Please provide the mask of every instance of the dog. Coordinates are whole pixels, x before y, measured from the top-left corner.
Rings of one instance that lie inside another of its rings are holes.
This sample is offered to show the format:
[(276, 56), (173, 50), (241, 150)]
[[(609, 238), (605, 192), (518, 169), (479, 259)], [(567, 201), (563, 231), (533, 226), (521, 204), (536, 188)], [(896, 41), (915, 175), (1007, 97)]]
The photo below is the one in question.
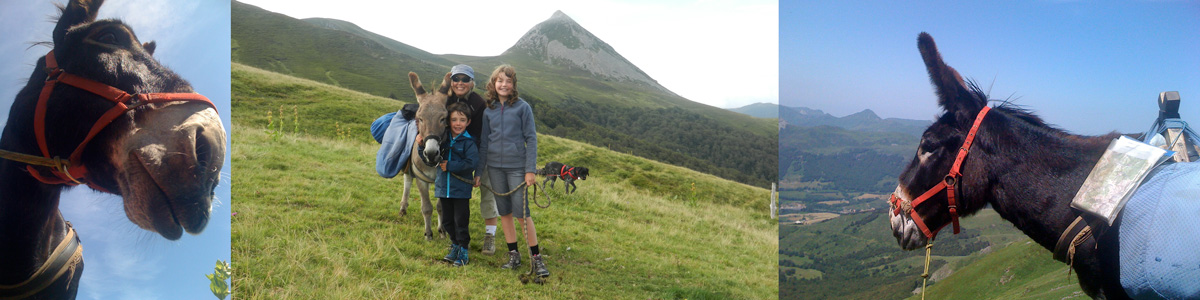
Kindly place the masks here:
[(542, 169), (537, 170), (537, 174), (547, 178), (542, 182), (544, 187), (548, 181), (552, 189), (557, 179), (561, 178), (565, 183), (565, 190), (568, 194), (573, 193), (576, 189), (575, 180), (585, 180), (589, 174), (588, 168), (584, 167), (572, 167), (559, 162), (552, 162), (547, 163)]

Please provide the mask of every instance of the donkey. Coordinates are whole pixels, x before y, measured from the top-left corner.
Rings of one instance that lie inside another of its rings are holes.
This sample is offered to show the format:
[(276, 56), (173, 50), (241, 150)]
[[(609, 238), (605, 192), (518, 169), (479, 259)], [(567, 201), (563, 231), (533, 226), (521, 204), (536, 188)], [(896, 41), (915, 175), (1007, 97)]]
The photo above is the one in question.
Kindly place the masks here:
[[(421, 196), (421, 209), (425, 225), (425, 240), (432, 240), (433, 236), (431, 220), (433, 209), (429, 195), (429, 186), (434, 183), (437, 169), (434, 167), (441, 162), (440, 147), (441, 142), (446, 139), (446, 129), (448, 128), (446, 104), (449, 90), (450, 73), (446, 73), (440, 86), (437, 90), (431, 93), (426, 91), (422, 85), (416, 73), (409, 72), (410, 83), (415, 93), (419, 106), (415, 118), (418, 132), (409, 161), (409, 167), (404, 170), (402, 201), (399, 215), (403, 217), (407, 214), (410, 192), (414, 181)], [(436, 205), (438, 213), (438, 231), (443, 238), (446, 234), (441, 225), (441, 204), (439, 200)]]
[(944, 63), (930, 34), (920, 33), (918, 46), (941, 106), (945, 111), (923, 134), (916, 155), (899, 177), (898, 185), (890, 200), (890, 219), (893, 232), (902, 249), (912, 250), (926, 245), (941, 228), (952, 223), (955, 233), (959, 232), (958, 217), (973, 214), (989, 204), (1002, 216), (1042, 246), (1054, 252), (1056, 259), (1071, 264), (1084, 291), (1093, 298), (1110, 299), (1130, 298), (1120, 283), (1120, 217), (1110, 229), (1070, 241), (1079, 243), (1073, 250), (1073, 255), (1066, 254), (1061, 243), (1064, 237), (1077, 236), (1075, 232), (1064, 234), (1082, 214), (1068, 205), (1112, 139), (1119, 137), (1117, 133), (1100, 136), (1078, 136), (1050, 126), (1028, 111), (1005, 104), (992, 108), (987, 107), (987, 97), (974, 82), (965, 82), (957, 71)]
[(38, 59), (26, 85), (16, 96), (0, 141), (0, 245), (0, 298), (75, 298), (83, 268), (82, 249), (75, 231), (58, 210), (60, 192), (71, 185), (85, 184), (95, 190), (122, 196), (127, 217), (136, 225), (174, 241), (185, 231), (196, 235), (205, 228), (210, 216), (212, 198), (226, 151), (226, 135), (211, 101), (193, 91), (189, 83), (153, 59), (154, 42), (141, 43), (129, 27), (117, 19), (95, 20), (102, 1), (73, 0), (63, 9), (52, 34), (52, 51)]

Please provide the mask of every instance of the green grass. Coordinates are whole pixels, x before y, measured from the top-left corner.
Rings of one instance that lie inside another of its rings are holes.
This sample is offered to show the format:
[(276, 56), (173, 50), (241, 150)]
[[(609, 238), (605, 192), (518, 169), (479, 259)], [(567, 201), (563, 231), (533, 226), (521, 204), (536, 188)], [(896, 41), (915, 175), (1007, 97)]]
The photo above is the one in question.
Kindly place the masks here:
[[(890, 231), (886, 212), (875, 212), (846, 215), (817, 224), (802, 226), (781, 224), (780, 233), (781, 297), (807, 297), (827, 299), (897, 299), (911, 296), (914, 289), (920, 287), (924, 260), (924, 250), (904, 251), (900, 249)], [(943, 229), (933, 249), (931, 273), (945, 268), (953, 273), (931, 286), (929, 295), (943, 295), (936, 299), (978, 299), (974, 295), (1006, 299), (1001, 296), (1027, 297), (1044, 292), (1055, 295), (1064, 290), (1067, 296), (1080, 288), (1064, 284), (1066, 265), (1052, 260), (1050, 252), (1037, 245), (1023, 248), (1009, 245), (1024, 245), (1029, 239), (991, 209), (985, 209), (974, 215), (961, 219), (962, 233), (953, 236), (950, 228)], [(1011, 275), (1006, 285), (989, 286), (985, 283), (996, 283), (996, 277)], [(990, 246), (991, 253), (978, 252), (980, 242)], [(1002, 274), (1009, 266), (998, 263), (1011, 263), (1011, 274)], [(1010, 255), (1018, 250), (1022, 251), (1019, 256)]]
[[(241, 296), (258, 299), (296, 298), (309, 299), (386, 298), (683, 298), (772, 298), (776, 296), (775, 260), (777, 243), (774, 223), (763, 210), (718, 203), (694, 204), (633, 186), (614, 173), (597, 173), (580, 184), (578, 193), (566, 196), (557, 190), (549, 192), (556, 198), (548, 209), (533, 208), (542, 249), (554, 277), (546, 286), (521, 286), (516, 271), (498, 269), (503, 257), (478, 255), (482, 225), (476, 210), (472, 212), (472, 264), (459, 270), (433, 260), (444, 255), (446, 239), (425, 242), (419, 204), (412, 205), (406, 218), (397, 217), (401, 181), (379, 178), (372, 169), (376, 145), (291, 135), (274, 142), (263, 129), (239, 127), (236, 131), (234, 149), (236, 215), (233, 226), (235, 285)], [(542, 138), (548, 148), (569, 147), (580, 150), (592, 147), (561, 139)], [(745, 187), (745, 194), (766, 196), (766, 191)], [(701, 185), (720, 184), (695, 173)], [(672, 167), (648, 162), (651, 166), (667, 169)], [(597, 157), (596, 161), (628, 159)]]
[[(591, 169), (591, 176), (572, 195), (563, 195), (561, 183), (549, 193), (554, 199), (549, 209), (533, 208), (542, 251), (553, 277), (546, 285), (521, 285), (517, 271), (499, 269), (503, 255), (485, 256), (480, 254), (483, 226), (476, 208), (472, 212), (471, 266), (456, 269), (437, 261), (446, 253), (447, 239), (425, 242), (419, 200), (414, 199), (406, 217), (398, 217), (402, 184), (399, 179), (383, 179), (374, 173), (374, 157), (379, 145), (370, 139), (362, 120), (373, 120), (377, 111), (395, 111), (402, 103), (235, 65), (233, 73), (233, 143), (231, 154), (234, 171), (233, 197), (238, 199), (233, 225), (233, 284), (238, 295), (250, 299), (517, 299), (550, 298), (581, 299), (765, 299), (778, 297), (777, 259), (778, 239), (776, 223), (768, 217), (767, 190), (553, 136), (539, 135), (539, 162), (554, 160)], [(301, 130), (293, 134), (292, 123), (284, 123), (282, 136), (267, 131), (266, 111), (278, 111), (282, 104), (286, 116), (295, 105)], [(350, 127), (350, 138), (339, 137), (334, 124)], [(479, 205), (477, 193), (471, 206)]]
[[(957, 271), (952, 275), (928, 288), (925, 299), (1050, 299), (1087, 298), (1078, 285), (1077, 274), (1072, 273), (1068, 278), (1066, 264), (1053, 260), (1051, 253), (1042, 246), (1024, 238), (981, 258)], [(921, 299), (918, 294), (908, 299)]]

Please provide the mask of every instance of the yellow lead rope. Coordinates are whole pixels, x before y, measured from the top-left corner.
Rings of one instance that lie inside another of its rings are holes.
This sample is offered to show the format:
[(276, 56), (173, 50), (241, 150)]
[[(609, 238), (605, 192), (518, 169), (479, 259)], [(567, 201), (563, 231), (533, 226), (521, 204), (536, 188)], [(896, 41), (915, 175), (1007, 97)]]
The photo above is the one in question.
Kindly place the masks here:
[(57, 171), (67, 175), (71, 180), (77, 184), (83, 184), (72, 175), (69, 172), (70, 165), (69, 161), (56, 157), (52, 158), (48, 158), (13, 152), (5, 150), (0, 150), (0, 158), (32, 165), (50, 167)]
[(920, 276), (923, 278), (922, 291), (922, 300), (925, 300), (925, 295), (927, 284), (928, 279), (930, 274), (929, 273), (929, 267), (931, 260), (931, 251), (933, 244), (931, 241), (926, 247), (926, 253), (925, 260), (924, 273)]

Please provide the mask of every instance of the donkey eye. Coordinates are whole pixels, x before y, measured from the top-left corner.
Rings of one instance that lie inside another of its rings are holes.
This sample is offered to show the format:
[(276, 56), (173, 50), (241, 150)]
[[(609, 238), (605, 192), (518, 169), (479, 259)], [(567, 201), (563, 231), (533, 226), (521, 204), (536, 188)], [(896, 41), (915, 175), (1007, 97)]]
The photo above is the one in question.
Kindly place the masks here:
[(97, 39), (98, 41), (106, 44), (117, 45), (118, 42), (116, 37), (114, 33), (109, 32), (102, 35)]

